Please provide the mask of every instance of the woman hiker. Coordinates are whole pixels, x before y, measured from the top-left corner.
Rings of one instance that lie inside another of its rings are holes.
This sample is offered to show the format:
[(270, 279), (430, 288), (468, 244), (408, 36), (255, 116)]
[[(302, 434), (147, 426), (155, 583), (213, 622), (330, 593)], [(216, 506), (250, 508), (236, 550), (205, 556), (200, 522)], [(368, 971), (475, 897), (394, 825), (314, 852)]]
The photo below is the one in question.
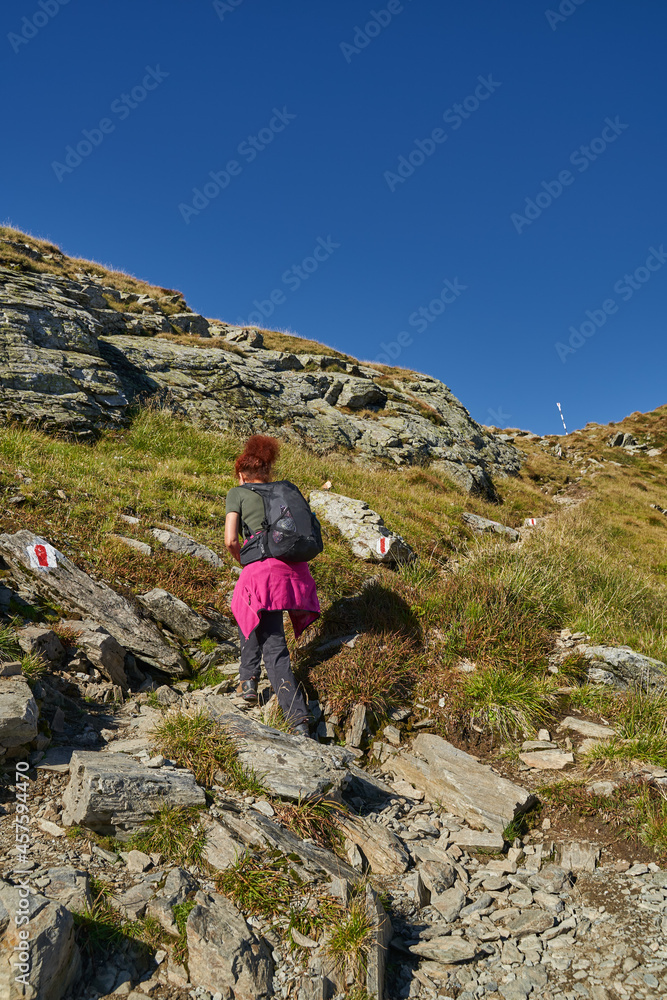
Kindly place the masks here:
[[(257, 703), (257, 686), (263, 657), (267, 675), (284, 716), (294, 731), (309, 736), (309, 714), (304, 695), (297, 685), (290, 663), (283, 622), (283, 611), (289, 612), (296, 638), (318, 617), (320, 610), (315, 583), (306, 562), (288, 562), (268, 556), (244, 565), (234, 590), (231, 607), (239, 628), (241, 646), (240, 683), (237, 693), (249, 704)], [(264, 500), (246, 485), (271, 483), (273, 467), (279, 452), (278, 440), (262, 435), (254, 435), (247, 440), (243, 453), (235, 460), (235, 471), (240, 485), (231, 489), (226, 497), (225, 545), (232, 556), (241, 564), (240, 534), (246, 542), (266, 529)]]

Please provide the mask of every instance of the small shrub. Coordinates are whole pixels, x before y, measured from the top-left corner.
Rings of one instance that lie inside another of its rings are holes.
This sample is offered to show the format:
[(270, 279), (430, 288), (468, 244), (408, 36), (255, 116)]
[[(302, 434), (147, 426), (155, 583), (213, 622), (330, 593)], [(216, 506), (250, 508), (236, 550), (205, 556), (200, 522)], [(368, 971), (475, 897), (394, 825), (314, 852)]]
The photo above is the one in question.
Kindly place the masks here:
[(78, 641), (82, 633), (73, 626), (67, 626), (60, 623), (53, 623), (51, 626), (52, 631), (57, 635), (63, 645), (67, 648), (75, 648), (79, 645)]

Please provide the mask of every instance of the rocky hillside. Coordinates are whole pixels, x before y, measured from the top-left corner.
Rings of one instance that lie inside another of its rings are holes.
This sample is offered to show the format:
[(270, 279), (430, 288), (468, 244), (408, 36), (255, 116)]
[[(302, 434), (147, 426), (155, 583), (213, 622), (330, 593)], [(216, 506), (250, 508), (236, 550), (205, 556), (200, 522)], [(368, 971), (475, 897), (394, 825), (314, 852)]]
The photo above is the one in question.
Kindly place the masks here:
[[(154, 294), (129, 290), (109, 272), (64, 257), (55, 249), (6, 230), (0, 241), (0, 378), (0, 415), (85, 438), (107, 428), (126, 426), (133, 404), (152, 401), (205, 427), (249, 433), (261, 429), (323, 453), (337, 448), (403, 465), (427, 461), (472, 491), (494, 496), (491, 477), (517, 474), (520, 459), (515, 449), (482, 429), (443, 383), (410, 371), (377, 368), (315, 345), (289, 337), (290, 349), (267, 349), (261, 332), (212, 321), (190, 311), (179, 294), (159, 288)], [(280, 334), (269, 335), (279, 345)]]
[[(4, 230), (3, 344), (15, 366), (2, 377), (6, 423), (0, 435), (0, 996), (36, 1000), (246, 1000), (274, 996), (299, 1000), (393, 1000), (656, 999), (667, 992), (667, 634), (667, 408), (559, 437), (479, 429), (439, 382), (431, 395), (414, 373), (364, 366), (316, 344), (269, 332), (235, 330), (188, 314), (182, 296), (62, 255), (53, 247)], [(256, 412), (284, 437), (279, 474), (298, 482), (321, 518), (326, 550), (312, 565), (324, 614), (290, 650), (312, 713), (312, 740), (291, 734), (264, 679), (258, 708), (248, 711), (235, 696), (239, 649), (228, 603), (238, 573), (224, 550), (224, 496), (233, 482), (233, 462)], [(431, 462), (413, 465), (415, 440), (370, 453), (363, 435), (393, 419), (421, 434)], [(309, 378), (340, 393), (294, 402), (288, 423), (268, 421)], [(437, 454), (446, 433), (474, 460)], [(326, 427), (357, 427), (359, 438), (331, 442)], [(239, 392), (241, 423), (230, 422), (227, 391)], [(385, 396), (349, 405), (359, 385)], [(211, 385), (213, 363), (239, 382)]]

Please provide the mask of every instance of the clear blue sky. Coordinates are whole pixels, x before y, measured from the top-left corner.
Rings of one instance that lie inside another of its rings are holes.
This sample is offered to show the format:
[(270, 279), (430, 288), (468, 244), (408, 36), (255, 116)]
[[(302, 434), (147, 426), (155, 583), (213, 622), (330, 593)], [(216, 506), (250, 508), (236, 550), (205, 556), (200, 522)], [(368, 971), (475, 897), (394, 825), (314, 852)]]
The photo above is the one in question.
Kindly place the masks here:
[(432, 374), (446, 382), (480, 422), (524, 426), (543, 433), (559, 431), (558, 400), (572, 429), (591, 420), (606, 422), (665, 403), (665, 301), (667, 290), (665, 148), (665, 47), (667, 12), (662, 0), (565, 0), (548, 8), (547, 1), (345, 0), (96, 1), (20, 0), (2, 7), (2, 204), (0, 218), (81, 255), (183, 291), (194, 310), (233, 322), (273, 308), (264, 325), (298, 332), (369, 360), (395, 353), (397, 363)]

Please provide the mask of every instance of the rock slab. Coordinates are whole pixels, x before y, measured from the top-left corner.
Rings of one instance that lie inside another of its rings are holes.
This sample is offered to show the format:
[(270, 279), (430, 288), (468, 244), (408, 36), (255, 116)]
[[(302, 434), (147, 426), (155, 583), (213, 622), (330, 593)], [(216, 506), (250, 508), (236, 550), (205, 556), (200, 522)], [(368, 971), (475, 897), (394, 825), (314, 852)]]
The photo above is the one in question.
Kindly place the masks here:
[(205, 805), (205, 795), (190, 772), (165, 768), (149, 769), (123, 754), (77, 751), (72, 754), (70, 765), (70, 780), (63, 797), (63, 814), (62, 821), (65, 826), (81, 825), (106, 835), (122, 835), (147, 821), (164, 805), (184, 807), (200, 807)]
[(226, 699), (211, 695), (206, 701), (208, 712), (222, 725), (237, 744), (239, 761), (245, 767), (253, 769), (263, 784), (272, 795), (298, 801), (318, 796), (335, 793), (349, 776), (347, 766), (355, 757), (344, 748), (324, 746), (304, 737), (283, 733), (243, 715), (228, 713)]
[(0, 678), (0, 749), (6, 751), (25, 745), (37, 737), (39, 713), (37, 705), (27, 681), (21, 676)]
[(258, 1000), (272, 993), (273, 964), (268, 946), (263, 940), (257, 938), (241, 914), (226, 897), (216, 894), (206, 895), (200, 892), (195, 898), (197, 903), (189, 914), (186, 927), (188, 951), (188, 964), (191, 981), (213, 993), (232, 990), (235, 1000)]
[(138, 598), (154, 619), (169, 629), (172, 633), (189, 641), (196, 641), (207, 635), (211, 627), (209, 622), (190, 608), (187, 604), (165, 590), (160, 588), (155, 588)]
[(424, 790), (427, 797), (433, 802), (439, 801), (449, 811), (462, 818), (473, 827), (485, 827), (492, 832), (500, 834), (516, 815), (530, 808), (534, 801), (533, 793), (499, 776), (490, 767), (481, 764), (470, 755), (458, 749), (440, 737), (421, 733), (413, 742), (414, 754), (400, 753), (390, 758), (385, 766), (389, 772)]
[[(75, 942), (73, 916), (63, 905), (37, 893), (26, 895), (20, 886), (0, 881), (0, 996), (5, 1000), (60, 1000), (79, 978), (81, 970), (81, 957)], [(24, 952), (15, 950), (24, 940), (20, 935), (25, 928), (29, 928), (29, 940), (28, 961), (23, 969), (20, 964)], [(16, 914), (26, 914), (29, 919), (25, 924), (18, 925)], [(25, 974), (25, 983), (15, 981), (17, 975)], [(19, 961), (18, 971), (13, 963)]]
[[(95, 621), (109, 632), (119, 644), (150, 665), (179, 676), (187, 672), (187, 664), (180, 652), (168, 644), (154, 624), (139, 616), (130, 602), (103, 583), (95, 581), (42, 538), (25, 529), (12, 535), (0, 534), (0, 554), (9, 565), (14, 577), (29, 588), (33, 588), (47, 600)], [(40, 556), (48, 565), (39, 566)]]

